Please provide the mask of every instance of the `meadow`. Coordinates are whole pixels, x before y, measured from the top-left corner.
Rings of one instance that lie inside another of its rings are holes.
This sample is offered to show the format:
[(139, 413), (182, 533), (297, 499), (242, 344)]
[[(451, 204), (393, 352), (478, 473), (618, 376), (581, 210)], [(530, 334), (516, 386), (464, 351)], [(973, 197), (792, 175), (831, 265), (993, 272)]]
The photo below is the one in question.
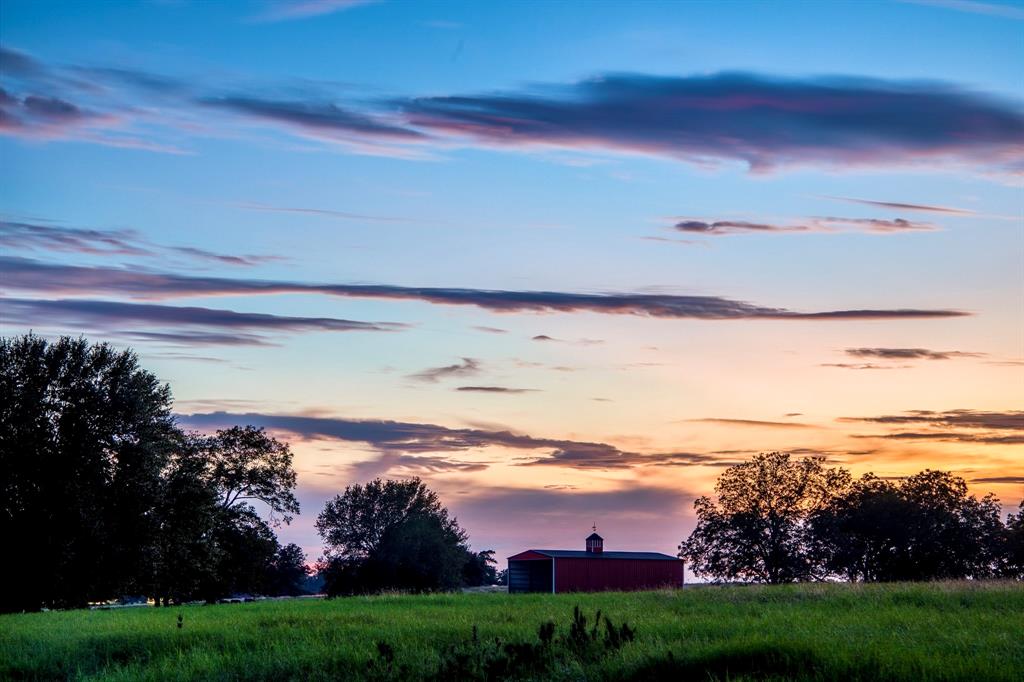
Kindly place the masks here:
[[(391, 595), (323, 600), (268, 601), (245, 604), (0, 615), (0, 678), (18, 680), (266, 680), (453, 679), (517, 674), (523, 679), (590, 680), (994, 680), (1024, 680), (1024, 588), (1018, 583), (959, 583), (922, 584), (695, 587), (678, 591), (550, 595), (465, 594)], [(592, 621), (599, 608), (619, 628), (623, 621), (635, 632), (635, 639), (602, 644), (600, 631), (591, 644), (574, 648), (568, 638), (575, 605)], [(480, 670), (479, 661), (504, 649), (512, 652), (503, 669)], [(538, 625), (551, 620), (556, 625), (547, 648), (538, 643)]]

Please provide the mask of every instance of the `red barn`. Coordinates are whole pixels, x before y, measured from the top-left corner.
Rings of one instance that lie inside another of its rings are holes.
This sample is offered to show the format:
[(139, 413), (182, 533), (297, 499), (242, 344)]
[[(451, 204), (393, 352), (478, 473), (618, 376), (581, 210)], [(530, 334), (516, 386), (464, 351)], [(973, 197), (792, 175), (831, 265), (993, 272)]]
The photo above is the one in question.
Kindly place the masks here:
[(630, 591), (682, 586), (684, 581), (683, 562), (678, 558), (655, 552), (604, 552), (603, 539), (596, 532), (586, 538), (586, 551), (530, 549), (508, 558), (508, 587), (510, 593), (533, 592), (578, 592), (611, 590)]

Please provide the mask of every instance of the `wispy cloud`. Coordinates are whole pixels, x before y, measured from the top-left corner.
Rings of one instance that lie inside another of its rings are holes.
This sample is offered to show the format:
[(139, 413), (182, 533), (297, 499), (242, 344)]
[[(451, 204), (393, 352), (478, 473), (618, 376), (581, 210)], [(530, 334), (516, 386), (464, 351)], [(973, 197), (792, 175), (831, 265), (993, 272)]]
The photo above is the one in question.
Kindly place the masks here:
[(971, 483), (989, 483), (1012, 484), (1024, 484), (1024, 475), (1020, 476), (1000, 476), (976, 478), (971, 479)]
[[(306, 332), (399, 331), (405, 326), (393, 323), (373, 323), (331, 318), (281, 316), (262, 313), (248, 313), (191, 306), (185, 307), (151, 304), (75, 299), (49, 300), (0, 298), (0, 315), (7, 325), (19, 325), (51, 328), (55, 324), (80, 330), (84, 328), (102, 331), (118, 331), (126, 325), (145, 325), (146, 331), (125, 332), (137, 338), (195, 344), (263, 344), (266, 340), (261, 336), (244, 334), (255, 332)], [(202, 328), (201, 332), (181, 330), (187, 329)]]
[(53, 251), (97, 255), (115, 255), (148, 256), (153, 253), (141, 246), (138, 234), (131, 230), (111, 230), (79, 229), (7, 220), (0, 220), (0, 245), (8, 249), (37, 249)]
[(1010, 411), (1000, 412), (957, 409), (942, 412), (915, 410), (896, 415), (886, 415), (870, 417), (849, 417), (838, 420), (846, 422), (861, 422), (886, 425), (896, 427), (917, 427), (914, 431), (895, 430), (881, 434), (857, 434), (857, 438), (880, 438), (900, 440), (926, 440), (988, 444), (1024, 444), (1024, 411)]
[(346, 141), (360, 141), (388, 139), (401, 142), (415, 141), (425, 137), (422, 133), (398, 124), (389, 123), (381, 117), (345, 108), (329, 101), (274, 100), (256, 97), (224, 96), (199, 100), (204, 105), (243, 114), (253, 118), (270, 121), (293, 127), (302, 133), (335, 138)]
[(310, 18), (348, 10), (365, 5), (375, 4), (381, 0), (269, 0), (264, 11), (252, 19), (258, 22), (273, 22), (290, 21)]
[(500, 386), (458, 386), (455, 390), (462, 392), (487, 393), (496, 394), (520, 394), (525, 393), (534, 392), (538, 389), (513, 388)]
[(189, 246), (167, 246), (154, 243), (144, 239), (136, 230), (110, 230), (75, 228), (56, 225), (0, 219), (0, 245), (9, 249), (28, 250), (43, 250), (93, 255), (117, 255), (150, 258), (156, 257), (165, 258), (169, 255), (181, 255), (195, 261), (213, 262), (217, 264), (239, 266), (253, 266), (269, 262), (284, 260), (279, 256), (245, 254), (241, 255), (224, 254)]
[(1024, 20), (1024, 9), (1015, 6), (977, 1), (978, 0), (898, 0), (903, 3), (922, 5), (954, 10), (969, 13), (985, 15), (1011, 19)]
[(914, 410), (898, 415), (887, 415), (871, 417), (843, 418), (847, 421), (856, 421), (886, 424), (926, 424), (943, 427), (960, 427), (1017, 430), (1024, 431), (1024, 411), (1010, 411), (1000, 412), (957, 409), (941, 412), (922, 410)]
[[(496, 93), (356, 98), (327, 86), (315, 88), (301, 81), (240, 87), (235, 83), (210, 83), (208, 78), (175, 78), (117, 67), (48, 66), (26, 54), (8, 49), (3, 55), (13, 82), (0, 96), (0, 132), (43, 139), (71, 139), (181, 153), (181, 140), (201, 130), (203, 135), (235, 135), (240, 122), (307, 138), (349, 152), (430, 159), (432, 150), (462, 145), (548, 152), (553, 148), (652, 155), (707, 166), (741, 162), (757, 173), (801, 165), (836, 168), (912, 166), (962, 171), (969, 166), (985, 174), (1019, 174), (1024, 163), (1024, 114), (1020, 104), (944, 83), (848, 77), (786, 78), (746, 73), (675, 76), (609, 73), (582, 81)], [(311, 16), (354, 6), (351, 2), (296, 2), (272, 8), (280, 19)]]
[(952, 309), (915, 309), (911, 308), (853, 309), (801, 312), (780, 308), (765, 307), (721, 297), (634, 293), (584, 293), (537, 291), (510, 291), (457, 288), (410, 287), (391, 285), (313, 284), (282, 281), (206, 277), (144, 271), (139, 269), (71, 266), (14, 257), (0, 257), (5, 288), (26, 291), (83, 295), (109, 294), (151, 299), (222, 295), (261, 295), (295, 293), (388, 300), (415, 300), (438, 305), (468, 305), (499, 313), (585, 312), (673, 319), (727, 320), (733, 319), (819, 320), (916, 319), (960, 317), (969, 313)]
[(395, 217), (372, 215), (321, 208), (276, 206), (250, 202), (237, 203), (238, 207), (246, 210), (266, 212), (275, 212), (305, 215), (312, 215), (351, 221), (388, 222), (408, 222), (408, 219)]
[(883, 201), (835, 196), (827, 196), (826, 198), (852, 203), (882, 208), (931, 213), (935, 213), (955, 215), (974, 215), (976, 212), (965, 209), (921, 204), (887, 201)]
[(888, 234), (912, 231), (934, 231), (937, 227), (930, 223), (918, 222), (897, 218), (891, 220), (863, 218), (823, 217), (811, 217), (799, 223), (780, 224), (734, 220), (718, 220), (712, 221), (692, 219), (681, 219), (673, 225), (674, 229), (680, 232), (720, 236), (749, 233), (833, 233), (853, 231), (881, 234)]
[(354, 420), (341, 418), (253, 413), (212, 412), (179, 415), (179, 422), (190, 428), (213, 429), (228, 424), (244, 423), (290, 433), (306, 438), (322, 438), (365, 443), (381, 451), (414, 455), (429, 453), (457, 452), (489, 447), (501, 447), (520, 450), (546, 450), (544, 456), (520, 463), (524, 465), (555, 465), (576, 468), (612, 469), (646, 465), (699, 465), (717, 462), (718, 457), (696, 453), (663, 453), (647, 454), (624, 451), (605, 443), (536, 437), (507, 431), (466, 428), (457, 429), (431, 424), (373, 420)]
[(429, 368), (408, 376), (409, 378), (430, 383), (435, 383), (440, 380), (455, 377), (473, 376), (481, 373), (482, 369), (479, 361), (473, 358), (463, 357), (459, 363), (444, 366)]
[[(414, 126), (495, 146), (552, 146), (575, 149), (606, 149), (662, 156), (704, 164), (715, 161), (744, 161), (754, 172), (807, 164), (837, 167), (923, 163), (943, 159), (984, 166), (1014, 166), (1024, 154), (1024, 117), (1019, 106), (942, 83), (846, 77), (780, 78), (744, 73), (721, 73), (703, 76), (678, 77), (637, 74), (609, 74), (570, 84), (495, 94), (425, 97), (403, 103), (409, 120)], [(930, 124), (921, 126), (923, 116)]]
[(849, 348), (844, 351), (849, 356), (860, 358), (868, 358), (890, 360), (947, 360), (955, 358), (974, 358), (986, 356), (984, 353), (957, 351), (938, 351), (921, 348), (879, 348)]
[(813, 425), (804, 423), (744, 419), (730, 418), (700, 418), (684, 420), (690, 422), (696, 422), (709, 423), (727, 426), (752, 427), (787, 428), (818, 428)]
[(871, 363), (821, 363), (820, 367), (827, 367), (857, 370), (889, 370), (910, 368), (910, 365), (882, 365)]

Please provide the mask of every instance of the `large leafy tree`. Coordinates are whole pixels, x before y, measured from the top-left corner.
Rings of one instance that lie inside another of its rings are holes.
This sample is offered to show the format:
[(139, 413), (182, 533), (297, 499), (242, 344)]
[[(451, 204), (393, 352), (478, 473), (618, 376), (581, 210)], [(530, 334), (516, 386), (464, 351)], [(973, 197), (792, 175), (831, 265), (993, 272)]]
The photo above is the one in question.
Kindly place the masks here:
[(808, 549), (806, 523), (810, 515), (826, 506), (849, 485), (849, 474), (841, 469), (826, 469), (821, 458), (794, 459), (787, 453), (772, 452), (755, 456), (752, 460), (729, 468), (719, 477), (715, 489), (717, 501), (703, 496), (695, 502), (697, 526), (691, 535), (679, 547), (679, 555), (686, 560), (694, 574), (718, 580), (769, 583), (776, 584), (823, 577)]
[(321, 568), (329, 595), (374, 591), (391, 588), (417, 590), (449, 589), (460, 584), (468, 555), (467, 536), (437, 497), (419, 478), (406, 481), (377, 480), (347, 487), (343, 493), (328, 501), (315, 524), (326, 545)]
[(266, 505), (275, 521), (278, 514), (286, 525), (301, 508), (294, 494), (297, 479), (293, 466), (293, 456), (288, 445), (268, 436), (262, 428), (237, 426), (221, 431), (210, 437), (193, 436), (207, 463), (209, 480), (218, 490), (221, 508), (225, 509), (258, 501)]
[(306, 591), (305, 584), (309, 574), (309, 570), (306, 564), (306, 555), (299, 546), (292, 542), (279, 548), (274, 557), (268, 579), (267, 592), (271, 594), (294, 596), (302, 594)]
[(884, 581), (984, 578), (997, 574), (1003, 561), (1005, 532), (1001, 522), (999, 503), (991, 494), (980, 499), (968, 494), (966, 481), (947, 472), (927, 470), (897, 482), (882, 480), (870, 474), (864, 476), (826, 507), (815, 512), (811, 520), (814, 549), (829, 572), (851, 580)]
[(0, 532), (11, 554), (23, 560), (4, 562), (0, 590), (0, 608), (14, 610), (83, 605), (87, 600), (148, 591), (152, 577), (150, 562), (164, 469), (179, 437), (171, 415), (170, 389), (138, 366), (137, 357), (130, 351), (117, 351), (105, 344), (91, 345), (85, 340), (66, 337), (52, 343), (32, 334), (0, 341)]
[(264, 504), (274, 522), (288, 522), (300, 508), (294, 494), (296, 479), (288, 446), (251, 427), (234, 427), (211, 436), (185, 435), (174, 424), (170, 389), (140, 367), (135, 353), (68, 337), (52, 342), (30, 334), (0, 341), (0, 533), (10, 554), (24, 559), (0, 562), (0, 610), (30, 610), (42, 607), (69, 607), (125, 595), (153, 595), (163, 602), (222, 595), (227, 590), (267, 590), (280, 549), (271, 527), (259, 516), (253, 504)]
[(1000, 572), (1006, 576), (1024, 580), (1024, 501), (1021, 501), (1017, 514), (1009, 514), (1006, 523), (1006, 541), (1003, 554), (1003, 564)]

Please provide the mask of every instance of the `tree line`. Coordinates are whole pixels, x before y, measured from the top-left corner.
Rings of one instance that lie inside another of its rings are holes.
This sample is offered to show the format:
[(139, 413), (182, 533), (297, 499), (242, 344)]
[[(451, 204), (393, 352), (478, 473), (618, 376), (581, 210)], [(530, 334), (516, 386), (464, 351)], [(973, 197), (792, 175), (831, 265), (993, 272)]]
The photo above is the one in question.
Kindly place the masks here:
[(1024, 580), (1024, 503), (1003, 522), (1000, 503), (991, 493), (981, 498), (969, 494), (965, 480), (948, 472), (927, 470), (905, 478), (887, 479), (868, 473), (855, 480), (845, 468), (827, 468), (822, 458), (792, 458), (789, 454), (776, 452), (757, 455), (752, 460), (729, 468), (717, 479), (715, 500), (703, 496), (694, 503), (698, 523), (692, 534), (679, 545), (679, 555), (696, 575), (718, 581), (767, 583), (772, 584), (820, 580), (874, 582), (1004, 578)]
[[(0, 340), (0, 534), (9, 550), (0, 565), (0, 611), (70, 608), (131, 595), (151, 597), (159, 606), (196, 600), (212, 601), (235, 593), (294, 595), (307, 591), (310, 569), (300, 546), (279, 543), (275, 530), (300, 512), (290, 446), (251, 426), (234, 426), (211, 435), (183, 432), (174, 421), (170, 388), (140, 366), (135, 353), (68, 337), (52, 342), (30, 334)], [(947, 472), (927, 471), (894, 481), (867, 474), (856, 480), (843, 468), (827, 468), (823, 460), (770, 452), (724, 471), (716, 485), (716, 497), (696, 500), (697, 526), (678, 552), (696, 575), (719, 581), (776, 583), (836, 579), (855, 581), (1024, 578), (1024, 505), (1003, 522), (996, 498), (969, 496), (964, 480)], [(393, 590), (428, 591), (497, 583), (493, 551), (472, 552), (467, 534), (422, 480), (376, 481), (352, 485), (326, 503), (315, 523), (325, 548), (314, 569), (329, 596)]]
[[(307, 557), (296, 544), (280, 545), (275, 530), (300, 512), (290, 447), (252, 426), (236, 426), (208, 435), (184, 432), (174, 423), (171, 389), (140, 367), (135, 353), (68, 337), (51, 342), (30, 334), (0, 340), (0, 535), (9, 551), (0, 563), (0, 612), (73, 607), (131, 596), (147, 596), (160, 605), (196, 600), (212, 601), (235, 593), (292, 595), (304, 592), (308, 576)], [(318, 567), (331, 590), (340, 594), (389, 589), (441, 589), (494, 582), (493, 552), (472, 553), (465, 532), (419, 480), (351, 486), (327, 505), (316, 524), (327, 545)]]

